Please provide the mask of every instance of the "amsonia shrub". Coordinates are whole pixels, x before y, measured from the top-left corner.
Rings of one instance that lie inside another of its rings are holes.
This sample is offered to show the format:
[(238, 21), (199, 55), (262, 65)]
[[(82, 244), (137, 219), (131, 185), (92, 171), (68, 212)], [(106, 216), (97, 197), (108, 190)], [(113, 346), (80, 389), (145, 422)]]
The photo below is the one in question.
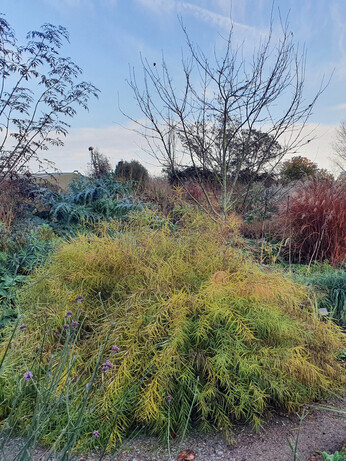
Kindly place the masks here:
[[(181, 218), (179, 230), (165, 225), (153, 229), (148, 220), (132, 219), (130, 223), (114, 223), (111, 238), (107, 232), (92, 237), (81, 236), (61, 245), (52, 261), (35, 273), (21, 302), (23, 329), (16, 332), (9, 347), (10, 329), (0, 352), (8, 351), (0, 373), (0, 395), (3, 421), (10, 415), (18, 429), (25, 430), (32, 422), (32, 414), (37, 414), (38, 401), (50, 388), (49, 405), (56, 405), (44, 422), (38, 426), (41, 441), (52, 443), (78, 433), (78, 444), (86, 443), (97, 429), (97, 442), (110, 448), (136, 427), (144, 427), (147, 432), (166, 436), (168, 423), (173, 433), (181, 433), (187, 422), (203, 429), (218, 428), (229, 432), (235, 420), (248, 421), (258, 428), (266, 413), (275, 410), (293, 411), (302, 404), (321, 397), (344, 386), (344, 367), (335, 359), (343, 346), (342, 333), (336, 325), (318, 319), (304, 288), (277, 273), (262, 269), (229, 244), (235, 237), (237, 226), (234, 220), (224, 223), (214, 222), (206, 216), (192, 215)], [(81, 415), (81, 402), (86, 402), (85, 414)]]

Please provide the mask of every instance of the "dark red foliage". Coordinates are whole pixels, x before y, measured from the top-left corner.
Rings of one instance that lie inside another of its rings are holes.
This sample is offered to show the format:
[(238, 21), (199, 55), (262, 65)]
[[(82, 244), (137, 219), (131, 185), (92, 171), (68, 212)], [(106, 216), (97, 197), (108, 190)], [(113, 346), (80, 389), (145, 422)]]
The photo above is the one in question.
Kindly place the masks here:
[(3, 181), (0, 185), (0, 222), (4, 223), (9, 230), (17, 218), (21, 219), (28, 209), (33, 208), (33, 197), (32, 192), (38, 187), (31, 175), (28, 173), (25, 175), (20, 176), (16, 175)]
[(346, 181), (334, 181), (316, 178), (296, 188), (287, 201), (281, 204), (278, 220), (282, 235), (286, 240), (286, 247), (291, 253), (292, 259), (299, 262), (322, 261), (327, 259), (334, 265), (338, 266), (345, 262), (346, 252), (346, 235), (345, 231), (346, 205)]

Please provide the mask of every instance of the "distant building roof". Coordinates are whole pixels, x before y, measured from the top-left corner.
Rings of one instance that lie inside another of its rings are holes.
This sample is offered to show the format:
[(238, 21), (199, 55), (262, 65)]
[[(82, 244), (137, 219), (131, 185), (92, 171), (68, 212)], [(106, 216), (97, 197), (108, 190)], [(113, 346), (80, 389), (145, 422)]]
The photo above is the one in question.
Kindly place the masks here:
[(73, 180), (79, 177), (81, 175), (77, 170), (73, 172), (65, 172), (43, 173), (34, 173), (32, 176), (40, 182), (40, 180), (45, 180), (59, 187), (62, 191), (66, 191)]

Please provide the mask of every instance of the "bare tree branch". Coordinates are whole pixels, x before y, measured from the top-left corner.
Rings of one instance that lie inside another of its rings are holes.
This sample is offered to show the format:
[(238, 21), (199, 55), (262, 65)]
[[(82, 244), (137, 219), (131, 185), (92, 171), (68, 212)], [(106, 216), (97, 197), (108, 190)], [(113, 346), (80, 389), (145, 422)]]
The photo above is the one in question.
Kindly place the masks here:
[[(253, 181), (262, 173), (270, 174), (286, 154), (297, 150), (306, 143), (302, 131), (317, 99), (326, 87), (322, 84), (311, 101), (307, 104), (303, 98), (306, 53), (298, 51), (286, 21), (282, 26), (281, 37), (274, 43), (271, 23), (267, 37), (261, 42), (249, 61), (244, 60), (242, 47), (233, 47), (234, 39), (232, 27), (224, 43), (224, 52), (219, 56), (215, 51), (213, 61), (209, 60), (201, 49), (192, 42), (182, 22), (181, 26), (186, 39), (189, 57), (183, 60), (184, 86), (176, 89), (164, 58), (159, 66), (142, 59), (143, 79), (140, 85), (133, 69), (130, 74), (129, 84), (146, 122), (137, 122), (134, 118), (128, 117), (139, 126), (138, 131), (144, 136), (152, 153), (165, 167), (169, 166), (173, 173), (183, 169), (192, 167), (206, 199), (206, 203), (212, 213), (224, 216), (234, 206), (237, 183), (248, 171), (248, 181), (244, 201), (248, 199)], [(219, 208), (215, 208), (204, 182), (203, 171), (213, 172), (221, 190)], [(171, 140), (173, 136), (176, 142), (172, 145)], [(184, 182), (177, 176), (184, 187)]]
[(337, 131), (337, 136), (336, 141), (334, 145), (334, 150), (335, 154), (334, 161), (337, 166), (342, 173), (343, 174), (345, 174), (346, 170), (346, 122), (342, 122), (339, 127)]

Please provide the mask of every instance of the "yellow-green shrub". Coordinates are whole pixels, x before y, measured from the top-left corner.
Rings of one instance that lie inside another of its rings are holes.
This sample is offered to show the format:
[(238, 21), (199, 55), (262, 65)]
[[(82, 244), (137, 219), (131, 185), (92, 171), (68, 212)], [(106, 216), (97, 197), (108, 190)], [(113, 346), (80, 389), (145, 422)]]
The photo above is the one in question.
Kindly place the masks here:
[[(274, 409), (292, 410), (301, 404), (326, 395), (329, 390), (336, 390), (344, 384), (344, 370), (335, 358), (342, 345), (342, 334), (336, 325), (322, 322), (315, 316), (305, 290), (277, 273), (264, 271), (228, 244), (238, 228), (233, 218), (227, 223), (214, 222), (206, 216), (189, 216), (182, 219), (179, 231), (164, 225), (154, 231), (150, 221), (134, 217), (130, 224), (112, 224), (112, 237), (108, 237), (109, 227), (92, 237), (81, 236), (61, 246), (50, 264), (37, 271), (21, 302), (23, 319), (28, 328), (18, 334), (16, 350), (12, 349), (0, 379), (0, 398), (15, 399), (15, 387), (42, 344), (42, 352), (33, 364), (40, 370), (33, 375), (43, 375), (53, 368), (64, 338), (65, 313), (70, 310), (81, 325), (73, 351), (75, 360), (70, 362), (68, 407), (75, 408), (85, 392), (85, 387), (99, 363), (99, 350), (106, 343), (102, 361), (110, 360), (114, 367), (107, 372), (97, 371), (88, 406), (92, 408), (82, 432), (86, 439), (95, 428), (100, 430), (102, 443), (112, 445), (135, 426), (142, 425), (150, 432), (161, 434), (167, 433), (168, 405), (170, 409), (172, 431), (179, 432), (186, 421), (196, 388), (196, 397), (191, 420), (203, 428), (215, 427), (228, 430), (234, 420), (241, 419), (259, 425), (265, 412)], [(57, 438), (68, 417), (65, 403), (53, 418), (43, 440), (51, 442)], [(31, 406), (28, 396), (22, 410), (24, 421)], [(115, 343), (121, 350), (115, 353), (110, 348)], [(63, 392), (64, 379), (55, 393)], [(81, 304), (76, 303), (76, 296), (84, 296)], [(167, 395), (172, 397), (171, 404), (166, 401)]]

